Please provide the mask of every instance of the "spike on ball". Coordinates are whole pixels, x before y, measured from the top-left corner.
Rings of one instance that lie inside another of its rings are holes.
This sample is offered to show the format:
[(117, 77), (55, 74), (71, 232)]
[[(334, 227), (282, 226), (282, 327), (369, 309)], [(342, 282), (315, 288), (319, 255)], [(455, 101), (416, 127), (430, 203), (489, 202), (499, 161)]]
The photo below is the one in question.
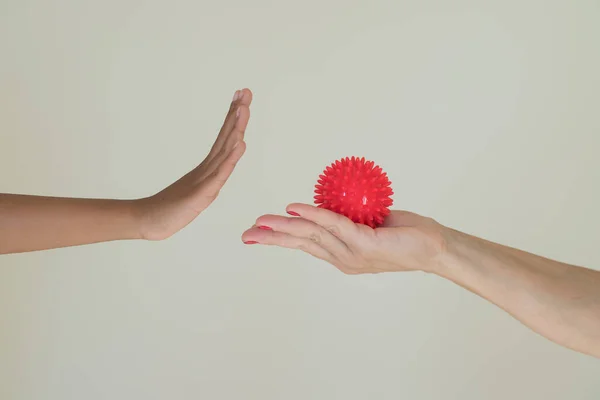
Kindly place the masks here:
[(347, 157), (336, 161), (326, 168), (319, 177), (315, 190), (314, 200), (318, 207), (327, 209), (346, 216), (356, 223), (364, 224), (374, 228), (382, 224), (386, 216), (390, 214), (389, 207), (393, 204), (391, 184), (385, 172), (372, 161), (368, 161), (364, 158), (352, 157)]

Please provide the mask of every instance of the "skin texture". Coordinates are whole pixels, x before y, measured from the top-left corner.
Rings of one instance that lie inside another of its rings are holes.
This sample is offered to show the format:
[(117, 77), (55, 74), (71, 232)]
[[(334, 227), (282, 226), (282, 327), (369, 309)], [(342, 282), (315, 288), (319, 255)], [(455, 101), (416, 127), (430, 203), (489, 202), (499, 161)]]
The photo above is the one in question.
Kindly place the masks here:
[(336, 213), (310, 205), (297, 203), (287, 206), (287, 212), (292, 216), (262, 215), (242, 236), (243, 243), (269, 245), (300, 250), (331, 264), (346, 274), (354, 274), (411, 271), (423, 271), (441, 276), (475, 293), (500, 307), (534, 331), (565, 347), (600, 358), (600, 272), (555, 261), (468, 235), (446, 227), (432, 219), (404, 211), (393, 211), (382, 227), (372, 229), (364, 225), (359, 225)]
[(143, 199), (129, 200), (63, 198), (6, 194), (0, 194), (0, 254), (24, 252), (118, 240), (135, 239), (160, 240), (168, 238), (189, 224), (215, 200), (246, 149), (244, 134), (249, 120), (252, 95), (251, 90), (245, 89), (236, 92), (215, 142), (204, 161), (184, 176), (158, 193)]

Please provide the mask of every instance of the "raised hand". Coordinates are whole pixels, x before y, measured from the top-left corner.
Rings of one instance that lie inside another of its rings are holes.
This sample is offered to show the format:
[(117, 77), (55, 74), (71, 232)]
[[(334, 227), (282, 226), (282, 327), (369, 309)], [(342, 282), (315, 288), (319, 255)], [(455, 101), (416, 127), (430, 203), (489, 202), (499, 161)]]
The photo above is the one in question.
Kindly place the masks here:
[(143, 239), (158, 240), (167, 238), (186, 226), (192, 221), (216, 199), (219, 193), (245, 151), (244, 135), (250, 116), (250, 111), (249, 107), (252, 101), (252, 94), (250, 90), (246, 89), (236, 92), (222, 127), (207, 157), (195, 168), (180, 179), (157, 194), (139, 201), (141, 217), (141, 227)]
[(236, 92), (220, 132), (206, 159), (190, 172), (174, 183), (153, 196), (136, 200), (92, 199), (49, 197), (12, 194), (0, 194), (0, 254), (32, 251), (118, 240), (135, 239), (160, 240), (169, 237), (190, 223), (215, 200), (245, 150), (244, 133), (250, 117), (249, 109), (252, 99), (252, 93), (246, 89)]
[(346, 274), (375, 273), (390, 271), (422, 270), (431, 272), (444, 248), (443, 227), (434, 220), (404, 211), (392, 211), (380, 228), (373, 229), (365, 225), (353, 223), (350, 219), (328, 210), (305, 204), (292, 204), (287, 207), (287, 213), (292, 216), (264, 215), (258, 218), (255, 225), (242, 234), (242, 240), (247, 244), (255, 244), (272, 245), (300, 250), (328, 262)]

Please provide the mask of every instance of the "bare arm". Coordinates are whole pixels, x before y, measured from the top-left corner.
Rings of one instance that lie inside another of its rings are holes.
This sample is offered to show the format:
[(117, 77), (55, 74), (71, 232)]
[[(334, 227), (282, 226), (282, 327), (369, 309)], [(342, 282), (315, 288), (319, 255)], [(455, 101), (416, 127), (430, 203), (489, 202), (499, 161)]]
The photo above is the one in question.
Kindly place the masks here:
[(82, 199), (61, 198), (0, 194), (0, 254), (31, 251), (116, 240), (141, 238), (141, 229), (134, 201)]
[(434, 272), (464, 287), (499, 306), (536, 332), (561, 345), (581, 352), (590, 354), (600, 358), (600, 272), (551, 260), (522, 251), (493, 243), (452, 230), (447, 230), (447, 250)]
[(223, 125), (212, 148), (204, 161), (180, 179), (155, 195), (137, 200), (117, 200), (83, 199), (0, 194), (0, 254), (23, 252), (117, 240), (136, 239), (159, 240), (169, 237), (187, 225), (214, 201), (245, 151), (244, 133), (249, 120), (249, 109), (252, 99), (252, 93), (246, 89), (236, 93), (228, 111)]
[(600, 358), (600, 272), (562, 263), (487, 241), (444, 227), (432, 219), (403, 211), (395, 211), (387, 218), (383, 227), (375, 229), (353, 223), (348, 219), (332, 212), (304, 204), (291, 204), (287, 209), (295, 218), (272, 215), (265, 215), (258, 218), (255, 225), (241, 235), (246, 244), (260, 244), (299, 249), (330, 263), (345, 273), (352, 274), (419, 270), (439, 275), (456, 283), (497, 305), (538, 333), (563, 346)]

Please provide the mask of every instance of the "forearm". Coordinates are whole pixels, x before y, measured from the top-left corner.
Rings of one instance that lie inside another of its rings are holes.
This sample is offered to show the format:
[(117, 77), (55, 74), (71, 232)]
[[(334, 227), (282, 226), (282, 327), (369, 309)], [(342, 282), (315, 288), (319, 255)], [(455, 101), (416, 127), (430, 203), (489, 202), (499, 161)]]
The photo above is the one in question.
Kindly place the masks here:
[(446, 251), (437, 269), (436, 273), (466, 288), (497, 305), (540, 334), (557, 343), (575, 350), (600, 357), (600, 272), (554, 261), (515, 249), (493, 243), (449, 229), (446, 235)]
[(140, 238), (139, 218), (136, 213), (135, 202), (122, 200), (79, 199), (4, 194), (0, 194), (0, 254), (25, 252), (117, 240)]

